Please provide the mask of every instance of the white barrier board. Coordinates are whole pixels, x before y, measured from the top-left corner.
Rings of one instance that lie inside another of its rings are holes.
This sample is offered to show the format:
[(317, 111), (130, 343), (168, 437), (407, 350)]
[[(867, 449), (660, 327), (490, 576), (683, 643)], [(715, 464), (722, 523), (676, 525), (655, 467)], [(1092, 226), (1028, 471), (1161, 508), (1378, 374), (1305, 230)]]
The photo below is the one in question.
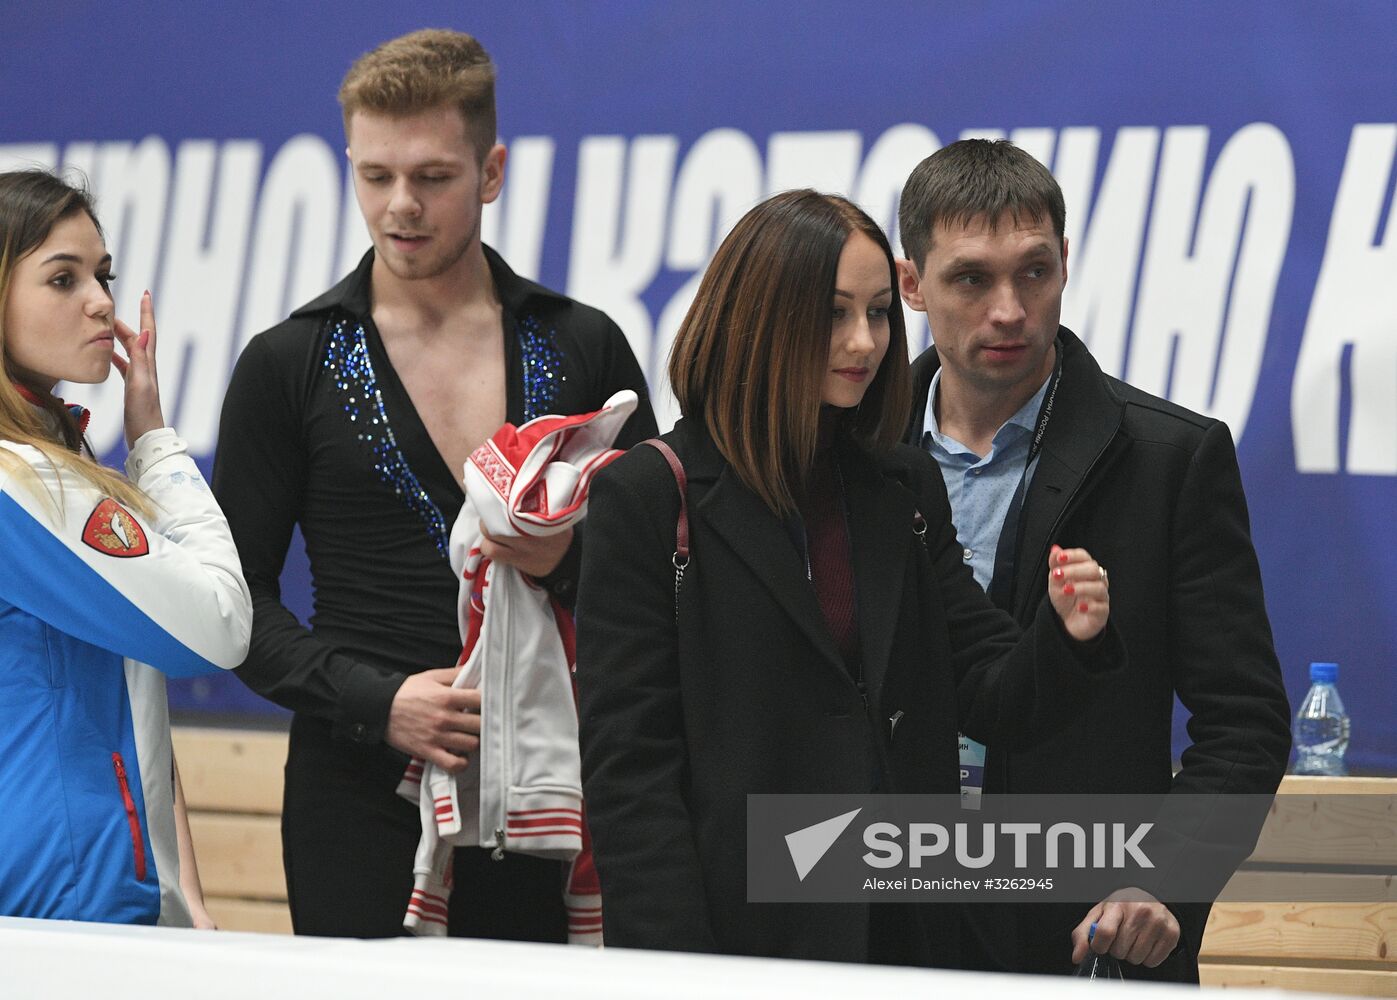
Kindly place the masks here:
[[(1081, 996), (1085, 986), (1075, 980), (741, 958), (454, 939), (402, 939), (374, 941), (279, 936), (0, 918), (0, 997), (54, 1000), (149, 1000), (153, 997), (193, 996), (206, 1000), (271, 1000), (331, 997), (341, 1000), (439, 996), (518, 1000), (627, 1000), (631, 998), (761, 998), (765, 1000), (850, 1000), (857, 997), (974, 997), (978, 1000), (1063, 1000)], [(1092, 989), (1096, 997), (1177, 993), (1178, 987), (1133, 984)], [(1276, 991), (1253, 991), (1250, 1000), (1300, 996)]]

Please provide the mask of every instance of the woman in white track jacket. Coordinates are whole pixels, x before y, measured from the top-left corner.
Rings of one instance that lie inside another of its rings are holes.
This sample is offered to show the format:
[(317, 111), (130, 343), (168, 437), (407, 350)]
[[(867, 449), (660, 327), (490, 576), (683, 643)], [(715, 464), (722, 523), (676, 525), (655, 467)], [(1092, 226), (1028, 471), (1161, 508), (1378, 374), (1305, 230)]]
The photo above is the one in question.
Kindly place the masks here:
[[(176, 830), (176, 787), (163, 676), (187, 676), (236, 667), (246, 654), (251, 615), (249, 596), (226, 522), (181, 439), (164, 426), (156, 378), (154, 319), (148, 292), (142, 299), (140, 334), (114, 319), (111, 262), (87, 194), (40, 170), (0, 174), (0, 491), (0, 548), (7, 560), (0, 577), (0, 871), (0, 915), (137, 923), (206, 924), (185, 829)], [(84, 447), (85, 412), (52, 395), (57, 382), (100, 383), (115, 366), (125, 379), (126, 478), (98, 464)]]

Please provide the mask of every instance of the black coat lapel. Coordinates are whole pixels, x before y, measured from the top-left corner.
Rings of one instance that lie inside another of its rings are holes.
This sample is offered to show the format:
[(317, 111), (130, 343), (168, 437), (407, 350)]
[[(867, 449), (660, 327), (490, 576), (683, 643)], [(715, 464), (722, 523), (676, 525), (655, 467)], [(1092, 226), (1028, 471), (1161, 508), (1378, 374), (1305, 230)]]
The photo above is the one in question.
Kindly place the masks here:
[(1021, 538), (1016, 565), (1013, 606), (1015, 617), (1023, 624), (1032, 613), (1045, 586), (1048, 548), (1054, 540), (1075, 544), (1074, 539), (1053, 539), (1053, 532), (1070, 506), (1080, 499), (1088, 474), (1101, 472), (1097, 467), (1118, 431), (1123, 417), (1123, 403), (1110, 392), (1101, 370), (1079, 339), (1065, 328), (1060, 328), (1058, 345), (1064, 350), (1061, 388), (1043, 440), (1042, 451), (1028, 491), (1022, 517)]
[(863, 677), (871, 703), (877, 704), (888, 667), (891, 648), (900, 613), (908, 545), (914, 542), (913, 523), (916, 505), (913, 495), (885, 478), (874, 462), (850, 449), (845, 451), (846, 489), (863, 672)]
[(724, 467), (713, 486), (696, 504), (695, 510), (722, 538), (800, 628), (816, 651), (842, 674), (847, 674), (842, 659), (823, 620), (815, 593), (807, 575), (807, 570), (780, 520), (743, 484), (730, 467)]

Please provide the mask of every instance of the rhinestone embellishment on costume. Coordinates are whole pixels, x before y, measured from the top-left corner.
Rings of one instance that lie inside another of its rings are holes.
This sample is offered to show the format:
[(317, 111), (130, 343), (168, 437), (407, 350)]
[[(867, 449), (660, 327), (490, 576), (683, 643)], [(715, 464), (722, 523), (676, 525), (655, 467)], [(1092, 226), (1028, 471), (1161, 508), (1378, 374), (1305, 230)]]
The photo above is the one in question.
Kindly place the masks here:
[(525, 421), (550, 413), (559, 388), (566, 378), (562, 371), (563, 356), (556, 346), (554, 331), (544, 329), (535, 317), (526, 315), (517, 321), (517, 326), (522, 360), (524, 416)]
[(444, 558), (448, 556), (449, 531), (442, 513), (419, 482), (399, 448), (387, 415), (370, 356), (363, 326), (345, 318), (334, 322), (327, 340), (327, 348), (323, 364), (343, 398), (343, 411), (355, 429), (357, 439), (371, 450), (375, 471), (383, 482), (422, 520), (439, 552)]

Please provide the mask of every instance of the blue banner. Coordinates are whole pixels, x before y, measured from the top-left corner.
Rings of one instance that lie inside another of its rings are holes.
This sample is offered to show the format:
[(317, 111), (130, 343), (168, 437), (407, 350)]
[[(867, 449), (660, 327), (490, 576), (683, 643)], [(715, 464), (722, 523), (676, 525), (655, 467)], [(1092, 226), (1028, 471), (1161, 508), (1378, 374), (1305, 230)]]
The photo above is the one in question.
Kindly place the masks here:
[[(10, 5), (1, 68), (0, 168), (27, 162), (78, 167), (91, 177), (116, 262), (118, 311), (129, 320), (145, 287), (157, 302), (167, 416), (208, 463), (224, 385), (241, 346), (344, 274), (369, 244), (347, 180), (336, 89), (351, 60), (384, 39), (423, 26), (449, 26), (477, 34), (498, 63), (500, 132), (511, 148), (505, 196), (486, 214), (486, 238), (520, 271), (608, 311), (626, 331), (655, 388), (663, 425), (674, 416), (661, 382), (665, 355), (704, 265), (728, 227), (764, 193), (804, 185), (850, 194), (894, 233), (897, 195), (910, 167), (942, 144), (967, 135), (1010, 136), (1050, 166), (1066, 191), (1072, 266), (1063, 312), (1106, 368), (1140, 387), (1226, 420), (1237, 439), (1272, 621), (1292, 701), (1303, 697), (1309, 660), (1338, 660), (1354, 730), (1351, 764), (1397, 772), (1397, 294), (1397, 225), (1391, 224), (1397, 140), (1397, 14), (1386, 0), (1328, 5), (1223, 2), (1127, 5), (1043, 1), (984, 5), (795, 3), (462, 5), (457, 3), (294, 5)], [(176, 706), (225, 711), (264, 710), (232, 681), (175, 691)], [(120, 381), (87, 393), (98, 448), (119, 453)], [(288, 601), (304, 610), (310, 598), (302, 569), (291, 574)], [(925, 319), (912, 313), (913, 353), (927, 342)]]

